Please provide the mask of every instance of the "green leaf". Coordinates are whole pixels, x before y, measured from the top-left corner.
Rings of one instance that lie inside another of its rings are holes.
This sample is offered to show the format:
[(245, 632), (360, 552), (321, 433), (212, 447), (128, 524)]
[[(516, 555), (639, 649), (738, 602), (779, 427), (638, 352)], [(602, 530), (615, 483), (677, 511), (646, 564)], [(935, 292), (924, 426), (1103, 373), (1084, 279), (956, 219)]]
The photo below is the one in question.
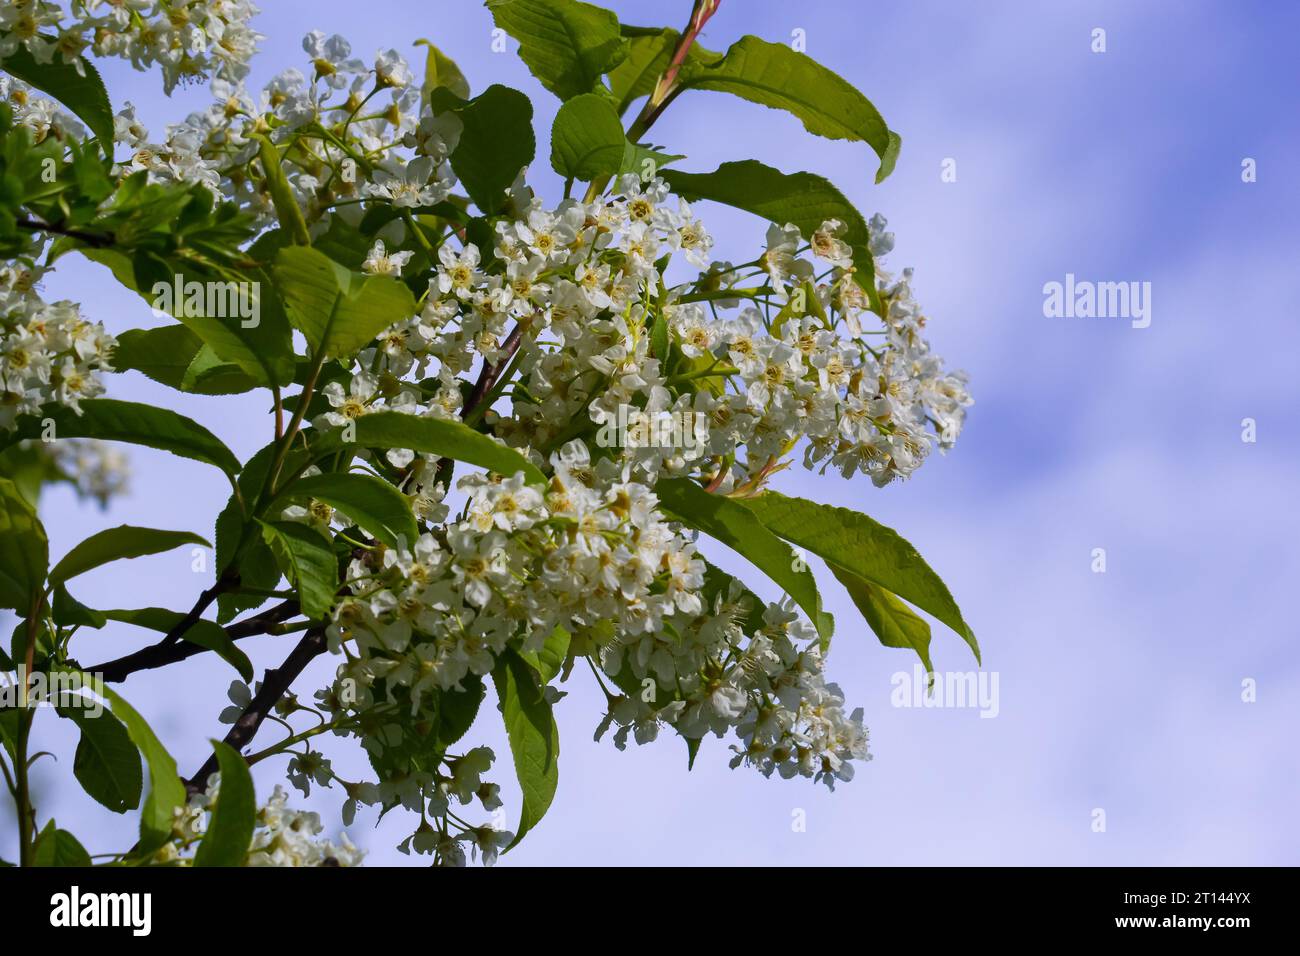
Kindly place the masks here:
[(259, 144), (258, 156), (264, 173), (266, 183), (280, 226), (290, 232), (298, 245), (309, 246), (311, 241), (302, 210), (284, 172), (279, 151), (267, 135), (254, 133), (250, 138)]
[(724, 163), (711, 173), (688, 173), (666, 169), (661, 175), (674, 191), (690, 201), (702, 199), (718, 202), (750, 212), (778, 225), (793, 224), (808, 239), (826, 221), (836, 219), (846, 225), (842, 238), (853, 249), (854, 279), (872, 299), (873, 308), (880, 308), (875, 282), (874, 262), (869, 250), (870, 231), (862, 215), (837, 188), (824, 178), (807, 172), (788, 174), (753, 160)]
[(88, 853), (78, 840), (69, 832), (56, 827), (52, 818), (37, 837), (31, 864), (37, 867), (83, 868), (92, 866), (92, 861)]
[(496, 24), (519, 42), (519, 55), (531, 72), (546, 89), (565, 100), (594, 90), (604, 74), (619, 64), (627, 54), (627, 45), (620, 35), (618, 19), (613, 12), (593, 5), (572, 0), (488, 0), (487, 5)]
[(25, 615), (31, 612), (34, 601), (43, 590), (48, 564), (48, 542), (45, 531), (32, 506), (21, 494), (13, 482), (5, 478), (0, 478), (0, 608), (14, 609)]
[[(473, 464), (500, 475), (509, 476), (522, 471), (528, 484), (544, 483), (545, 479), (539, 469), (516, 451), (456, 420), (419, 416), (393, 411), (372, 412), (354, 420), (355, 434), (353, 443), (357, 448), (378, 449), (409, 449), (416, 452), (438, 455)], [(312, 447), (313, 457), (317, 459), (345, 447), (341, 430), (335, 430), (321, 437)]]
[(102, 709), (96, 714), (87, 708), (59, 706), (58, 711), (61, 716), (74, 722), (82, 731), (73, 762), (74, 776), (92, 798), (115, 813), (123, 813), (138, 806), (142, 795), (143, 779), (140, 755), (124, 725), (108, 709)]
[(722, 495), (711, 494), (689, 478), (660, 479), (654, 487), (662, 509), (688, 526), (708, 534), (735, 551), (766, 574), (792, 598), (807, 615), (826, 645), (834, 628), (831, 615), (823, 611), (815, 579), (809, 569), (787, 543), (757, 521), (746, 506)]
[(60, 560), (50, 572), (49, 579), (51, 584), (62, 583), (89, 570), (120, 559), (129, 559), (164, 552), (189, 543), (210, 547), (207, 540), (191, 532), (171, 531), (123, 525), (96, 533), (82, 541)]
[(553, 800), (558, 783), (559, 736), (551, 708), (533, 670), (514, 652), (508, 650), (499, 657), (492, 675), (501, 705), (516, 772), (523, 796), (520, 820), (514, 837), (507, 850), (517, 844), (543, 817)]
[(688, 750), (688, 772), (692, 770), (703, 738), (696, 738), (684, 737)]
[[(186, 629), (182, 636), (185, 641), (212, 651), (232, 665), (246, 682), (251, 682), (254, 677), (253, 665), (245, 653), (237, 647), (224, 628), (210, 620), (199, 619)], [(106, 619), (130, 624), (165, 634), (169, 632), (183, 621), (186, 614), (157, 606), (138, 609), (117, 609), (95, 612)]]
[(131, 443), (154, 448), (218, 467), (233, 477), (239, 470), (240, 463), (230, 450), (207, 429), (188, 418), (165, 408), (105, 398), (82, 400), (80, 416), (65, 406), (47, 405), (39, 415), (21, 417), (7, 438), (0, 439), (0, 447), (6, 447), (24, 439), (43, 437), (46, 419), (53, 423), (53, 435), (57, 438), (93, 438)]
[(114, 140), (114, 127), (113, 112), (106, 89), (99, 74), (91, 64), (83, 59), (81, 65), (84, 75), (75, 66), (57, 59), (45, 64), (38, 63), (27, 49), (20, 45), (7, 57), (0, 61), (0, 68), (22, 81), (46, 93), (61, 103), (82, 120), (98, 140), (105, 153), (111, 157)]
[[(221, 361), (234, 363), (259, 385), (287, 385), (293, 378), (295, 365), (292, 344), (292, 333), (282, 305), (264, 269), (244, 270), (234, 275), (206, 268), (189, 259), (167, 258), (147, 251), (129, 256), (114, 248), (78, 248), (83, 256), (108, 267), (122, 284), (138, 293), (151, 307), (168, 312), (203, 341)], [(212, 288), (214, 312), (228, 314), (207, 314), (206, 291), (202, 308), (180, 307), (185, 301), (185, 286), (200, 282), (204, 290)], [(252, 315), (246, 320), (233, 313), (242, 300)], [(177, 280), (182, 283), (182, 296), (175, 295)], [(218, 290), (224, 307), (216, 308)], [(242, 291), (247, 299), (231, 299)], [(163, 288), (172, 289), (164, 297)]]
[(489, 215), (498, 213), (504, 208), (507, 192), (523, 168), (533, 161), (537, 145), (531, 123), (533, 112), (531, 102), (522, 92), (494, 84), (474, 99), (463, 100), (445, 88), (436, 89), (429, 100), (434, 114), (454, 113), (463, 124), (457, 145), (451, 156), (452, 167), (470, 197), (482, 212)]
[(264, 538), (275, 554), (283, 571), (297, 591), (302, 612), (313, 620), (324, 619), (332, 606), (339, 586), (337, 558), (329, 543), (320, 533), (301, 523), (259, 521), (263, 529)]
[(224, 361), (217, 356), (215, 351), (185, 325), (177, 324), (148, 330), (132, 329), (119, 335), (113, 355), (114, 370), (120, 372), (135, 370), (156, 381), (181, 391), (209, 395), (221, 395), (245, 392), (257, 387), (259, 383), (236, 363)]
[(100, 630), (106, 623), (108, 619), (100, 612), (83, 605), (72, 596), (64, 585), (60, 584), (53, 588), (51, 610), (55, 623), (64, 626), (82, 626)]
[(470, 97), (470, 88), (467, 80), (457, 64), (443, 53), (440, 49), (427, 39), (416, 40), (415, 45), (427, 47), (425, 76), (422, 85), (422, 97), (427, 97), (431, 92), (439, 87), (445, 87), (458, 97), (465, 99)]
[(545, 641), (541, 649), (537, 651), (519, 651), (519, 656), (532, 666), (540, 675), (542, 684), (549, 684), (560, 672), (567, 657), (571, 638), (569, 631), (557, 624)]
[(868, 142), (882, 161), (875, 181), (881, 182), (893, 168), (901, 142), (898, 136), (890, 131), (874, 105), (851, 84), (807, 55), (780, 43), (771, 43), (754, 36), (745, 36), (731, 46), (723, 57), (713, 62), (688, 61), (678, 75), (680, 89), (696, 89), (726, 92), (758, 104), (787, 111), (801, 120), (808, 132), (828, 138)]
[(439, 691), (437, 744), (443, 751), (460, 740), (473, 724), (486, 692), (481, 677), (471, 673), (461, 679), (462, 691), (448, 690)]
[(179, 387), (181, 391), (206, 395), (224, 395), (241, 393), (253, 390), (259, 386), (259, 381), (248, 375), (238, 364), (221, 359), (210, 345), (202, 344), (184, 373)]
[(962, 636), (980, 661), (980, 652), (974, 633), (964, 619), (948, 588), (911, 545), (894, 531), (866, 516), (850, 510), (769, 492), (743, 501), (744, 505), (764, 527), (850, 573), (877, 585), (932, 615)]
[(406, 548), (412, 547), (419, 533), (409, 499), (388, 482), (369, 475), (338, 472), (305, 477), (294, 482), (267, 511), (278, 514), (286, 502), (296, 499), (314, 498), (342, 511), (355, 523), (389, 547), (397, 547), (403, 539)]
[(256, 818), (256, 801), (253, 783), (247, 763), (239, 753), (221, 741), (213, 740), (212, 744), (216, 753), (220, 775), (220, 786), (209, 824), (194, 857), (194, 867), (237, 867), (243, 865), (250, 849)]
[(142, 807), (140, 825), (140, 840), (135, 851), (138, 856), (149, 855), (170, 839), (175, 810), (184, 804), (186, 797), (185, 788), (178, 775), (175, 762), (144, 719), (117, 693), (83, 673), (80, 678), (108, 702), (114, 715), (124, 724), (128, 734), (143, 756), (149, 771), (150, 789)]
[(384, 276), (362, 276), (344, 268), (319, 251), (309, 247), (293, 246), (281, 250), (276, 257), (273, 273), (286, 305), (290, 323), (303, 333), (311, 347), (313, 357), (347, 359), (374, 340), (377, 335), (389, 326), (415, 314), (415, 301), (408, 287), (395, 279)]
[[(228, 569), (237, 568), (242, 586), (271, 590), (280, 582), (282, 575), (275, 558), (258, 529), (249, 525), (244, 503), (256, 500), (264, 487), (278, 443), (272, 440), (248, 459), (238, 478), (238, 496), (233, 492), (215, 521), (215, 577), (219, 580)], [(242, 612), (259, 606), (269, 600), (264, 596), (226, 591), (217, 598), (217, 622), (226, 623)], [(284, 463), (294, 475), (300, 468), (294, 457), (301, 453), (295, 450), (290, 452)]]
[(856, 575), (833, 563), (828, 563), (832, 573), (844, 585), (855, 604), (883, 646), (913, 649), (919, 656), (928, 673), (933, 671), (929, 650), (931, 631), (929, 624), (892, 593)]
[[(551, 165), (565, 179), (590, 181), (627, 172), (634, 172), (647, 180), (658, 174), (659, 167), (682, 157), (664, 154), (628, 141), (615, 108), (607, 97), (596, 94), (582, 94), (564, 103), (557, 114), (552, 129)], [(647, 176), (646, 162), (651, 165)]]
[(0, 453), (0, 475), (13, 482), (22, 498), (37, 509), (40, 496), (44, 484), (64, 483), (75, 484), (74, 477), (63, 470), (50, 454), (48, 449), (36, 442), (25, 442), (9, 447)]

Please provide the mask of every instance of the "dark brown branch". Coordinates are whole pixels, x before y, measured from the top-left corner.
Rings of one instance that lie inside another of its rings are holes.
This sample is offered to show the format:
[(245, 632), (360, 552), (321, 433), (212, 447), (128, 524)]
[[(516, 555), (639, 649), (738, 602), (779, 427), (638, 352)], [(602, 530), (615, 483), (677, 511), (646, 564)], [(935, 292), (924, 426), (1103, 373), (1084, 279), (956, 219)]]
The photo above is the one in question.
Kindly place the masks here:
[(223, 575), (213, 586), (203, 591), (189, 612), (172, 628), (168, 631), (160, 643), (164, 645), (176, 644), (193, 625), (201, 618), (203, 613), (220, 595), (233, 588), (238, 582), (238, 576), (228, 577)]
[(502, 371), (510, 362), (521, 341), (526, 322), (521, 321), (514, 327), (501, 347), (502, 355), (497, 363), (489, 363), (485, 362), (467, 403), (461, 413), (462, 419), (468, 419), (477, 409), (495, 384)]
[[(107, 683), (121, 682), (137, 671), (159, 668), (207, 651), (205, 647), (182, 641), (170, 643), (165, 638), (160, 642), (114, 660), (99, 665), (83, 668), (86, 672), (97, 675)], [(272, 628), (298, 613), (298, 602), (290, 599), (259, 614), (225, 627), (227, 635), (233, 640), (269, 633)]]
[[(242, 750), (254, 737), (268, 713), (285, 695), (294, 681), (310, 662), (326, 650), (324, 625), (317, 625), (307, 631), (279, 668), (268, 670), (256, 695), (225, 736), (224, 743), (238, 751)], [(216, 757), (214, 753), (187, 782), (187, 789), (191, 794), (203, 790), (210, 775), (218, 770)]]
[(113, 245), (115, 239), (110, 235), (106, 235), (86, 232), (81, 230), (61, 227), (34, 219), (24, 217), (16, 220), (16, 226), (31, 231), (41, 231), (76, 239), (96, 248), (101, 248)]

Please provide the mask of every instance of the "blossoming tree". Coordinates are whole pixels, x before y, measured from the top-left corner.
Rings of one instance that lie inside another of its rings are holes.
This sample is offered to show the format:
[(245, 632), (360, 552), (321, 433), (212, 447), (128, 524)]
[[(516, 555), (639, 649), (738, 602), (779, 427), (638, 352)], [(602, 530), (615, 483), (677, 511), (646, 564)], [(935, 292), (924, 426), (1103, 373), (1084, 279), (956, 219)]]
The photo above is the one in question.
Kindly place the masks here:
[[(610, 11), (572, 0), (488, 0), (489, 12), (542, 86), (561, 100), (546, 156), (538, 157), (529, 98), (500, 84), (475, 92), (446, 53), (422, 40), (423, 80), (391, 49), (363, 62), (340, 36), (307, 35), (305, 69), (287, 68), (256, 95), (242, 84), (256, 43), (248, 0), (18, 0), (0, 13), (0, 549), (0, 605), (19, 617), (2, 664), (18, 677), (0, 714), (0, 766), (15, 802), (22, 864), (91, 862), (79, 838), (42, 816), (28, 784), (38, 703), (59, 705), (43, 719), (75, 721), (81, 735), (71, 773), (91, 798), (116, 812), (140, 811), (139, 841), (105, 858), (140, 864), (354, 864), (361, 853), (320, 839), (320, 820), (288, 809), (281, 787), (259, 808), (248, 766), (280, 760), (293, 786), (337, 788), (346, 824), (362, 805), (411, 812), (406, 849), (446, 864), (493, 860), (541, 820), (556, 793), (560, 746), (552, 711), (570, 674), (599, 683), (608, 707), (591, 721), (619, 747), (680, 735), (690, 764), (705, 737), (729, 738), (732, 765), (835, 784), (868, 757), (867, 731), (823, 670), (833, 630), (807, 557), (820, 556), (884, 645), (914, 649), (929, 669), (930, 627), (912, 604), (978, 645), (946, 586), (903, 538), (864, 515), (769, 491), (769, 477), (792, 463), (883, 484), (911, 475), (932, 448), (953, 445), (970, 401), (964, 381), (931, 352), (908, 280), (880, 267), (895, 240), (881, 217), (865, 218), (826, 179), (746, 159), (701, 172), (645, 139), (658, 117), (685, 92), (713, 90), (794, 114), (812, 135), (865, 142), (888, 176), (901, 142), (862, 93), (803, 53), (747, 35), (719, 53), (697, 42), (720, 0), (698, 0), (683, 31), (622, 25)], [(139, 443), (223, 472), (232, 490), (212, 535), (216, 575), (187, 609), (96, 610), (75, 599), (77, 575), (114, 561), (207, 542), (206, 533), (123, 526), (96, 533), (53, 561), (36, 507), (42, 483), (65, 478), (104, 498), (116, 489), (116, 444)], [(186, 779), (142, 715), (109, 685), (198, 654), (217, 654), (236, 671), (223, 744)], [(126, 369), (190, 395), (268, 394), (264, 448), (241, 462), (214, 433), (174, 410), (101, 397)], [(176, 322), (110, 334), (74, 302), (45, 302), (39, 289), (61, 257), (88, 258)], [(213, 103), (153, 139), (128, 106), (115, 114), (91, 59), (109, 56), (161, 73), (164, 86), (206, 81)], [(472, 724), (500, 710), (523, 797), (510, 831), (481, 816), (501, 808), (490, 749), (457, 746)], [(727, 203), (768, 222), (765, 245), (718, 262), (698, 202)], [(786, 594), (770, 605), (703, 557), (699, 536), (738, 553)], [(83, 664), (95, 645), (77, 638), (114, 621), (158, 634), (118, 660)], [(365, 779), (344, 779), (319, 748), (331, 737), (356, 739), (370, 760)], [(294, 633), (293, 651), (257, 681), (241, 642)], [(545, 160), (565, 183), (548, 201), (528, 187), (527, 169)], [(294, 680), (320, 654), (338, 662), (328, 687), (296, 688)]]

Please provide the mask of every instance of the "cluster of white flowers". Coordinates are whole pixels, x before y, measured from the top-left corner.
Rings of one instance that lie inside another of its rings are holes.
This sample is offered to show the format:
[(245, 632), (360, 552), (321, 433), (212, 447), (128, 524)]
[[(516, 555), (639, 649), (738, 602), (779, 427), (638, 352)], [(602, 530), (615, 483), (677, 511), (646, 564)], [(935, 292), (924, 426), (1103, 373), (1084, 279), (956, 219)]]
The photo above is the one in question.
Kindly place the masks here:
[(358, 199), (381, 199), (404, 209), (432, 205), (446, 198), (455, 180), (446, 161), (461, 126), (452, 114), (435, 119), (405, 61), (393, 50), (379, 51), (369, 64), (352, 56), (349, 44), (342, 37), (313, 31), (302, 43), (310, 59), (310, 81), (296, 67), (280, 72), (254, 97), (237, 77), (222, 74), (210, 83), (215, 102), (168, 129), (163, 143), (153, 142), (129, 103), (116, 119), (116, 139), (134, 151), (118, 172), (126, 174), (145, 169), (155, 182), (199, 182), (254, 214), (261, 225), (272, 225), (276, 214), (264, 182), (247, 174), (247, 162), (258, 152), (254, 134), (269, 134), (276, 143), (297, 142), (292, 161), (285, 166), (290, 187), (319, 236), (329, 225), (323, 214), (340, 203), (359, 216)]
[(822, 781), (833, 790), (835, 781), (853, 778), (853, 760), (870, 760), (861, 708), (846, 715), (840, 688), (823, 680), (823, 664), (816, 633), (787, 603), (762, 605), (733, 578), (699, 612), (674, 614), (664, 631), (611, 640), (601, 651), (602, 669), (630, 693), (609, 692), (610, 710), (596, 732), (597, 740), (615, 724), (614, 744), (623, 750), (630, 735), (640, 745), (656, 740), (661, 725), (670, 725), (686, 739), (697, 742), (711, 734), (722, 738), (734, 731), (744, 746), (734, 745), (733, 768), (745, 762), (769, 776), (774, 770), (785, 779), (800, 775)]
[(249, 61), (261, 37), (247, 25), (258, 9), (247, 0), (76, 0), (66, 5), (46, 0), (8, 0), (0, 9), (0, 60), (23, 46), (38, 63), (64, 62), (84, 71), (84, 56), (88, 51), (99, 57), (115, 57), (129, 60), (138, 70), (158, 65), (168, 94), (180, 83), (212, 76), (238, 80), (247, 74)]
[[(317, 813), (292, 810), (287, 805), (287, 794), (277, 785), (268, 801), (257, 810), (254, 830), (245, 865), (265, 867), (348, 867), (360, 865), (366, 853), (353, 845), (344, 832), (338, 844), (319, 837), (324, 828)], [(154, 863), (189, 865), (193, 859), (193, 851), (206, 832), (214, 809), (220, 798), (220, 774), (212, 774), (205, 791), (193, 794), (185, 806), (177, 808), (172, 837), (154, 856)]]
[(99, 395), (105, 389), (98, 373), (111, 370), (110, 359), (116, 340), (101, 325), (82, 318), (78, 304), (68, 301), (45, 303), (33, 289), (42, 270), (11, 262), (0, 267), (0, 429), (12, 429), (17, 416), (36, 413), (47, 403), (63, 405), (80, 414), (79, 400)]
[(0, 74), (0, 101), (9, 105), (14, 123), (31, 131), (33, 143), (39, 143), (51, 136), (60, 141), (83, 138), (85, 131), (83, 125), (71, 114), (54, 101), (38, 94), (28, 85), (6, 74)]
[[(325, 708), (377, 758), (378, 783), (347, 783), (349, 819), (358, 804), (406, 805), (430, 817), (405, 845), (454, 861), (453, 845), (482, 839), (475, 827), (456, 835), (444, 809), (450, 773), (386, 758), (405, 752), (411, 724), (434, 720), (436, 703), (481, 681), (512, 641), (526, 654), (538, 651), (557, 626), (567, 630), (617, 686), (598, 735), (616, 724), (615, 743), (650, 741), (665, 724), (689, 739), (736, 734), (735, 759), (769, 773), (833, 781), (852, 777), (852, 760), (870, 759), (860, 711), (847, 712), (839, 688), (824, 681), (821, 652), (811, 627), (789, 606), (749, 607), (757, 600), (741, 590), (702, 599), (705, 567), (685, 534), (658, 511), (652, 484), (664, 475), (699, 474), (721, 493), (755, 485), (803, 439), (806, 464), (831, 463), (848, 477), (860, 469), (880, 484), (912, 473), (935, 443), (946, 448), (958, 436), (969, 400), (962, 376), (946, 373), (921, 334), (925, 321), (911, 296), (909, 279), (875, 276), (883, 322), (857, 283), (842, 223), (830, 221), (805, 238), (792, 226), (770, 228), (765, 249), (747, 265), (708, 264), (713, 239), (687, 203), (672, 197), (663, 180), (625, 176), (612, 195), (545, 208), (520, 175), (488, 251), (461, 237), (442, 240), (419, 314), (395, 324), (360, 354), (350, 377), (327, 384), (317, 428), (335, 428), (379, 409), (446, 418), (468, 415), (462, 381), (482, 365), (508, 366), (498, 379), (510, 413), (491, 412), (495, 389), (479, 408), (498, 438), (526, 453), (552, 475), (545, 487), (470, 475), (457, 488), (469, 500), (461, 517), (450, 522), (435, 459), (398, 449), (386, 454), (426, 531), (408, 546), (357, 548), (330, 632), (331, 648), (345, 656), (334, 685), (319, 695)], [(261, 112), (275, 112), (281, 138), (331, 115), (335, 121), (364, 114), (346, 143), (314, 142), (321, 168), (289, 173), (314, 235), (329, 229), (335, 215), (356, 226), (364, 198), (407, 210), (440, 202), (455, 183), (446, 160), (458, 137), (455, 120), (416, 113), (400, 59), (368, 70), (340, 38), (311, 35), (305, 44), (316, 67), (312, 84), (290, 70), (262, 98)], [(591, 446), (576, 437), (617, 416), (626, 405), (650, 414), (703, 415), (709, 427), (699, 446)], [(399, 218), (380, 231), (362, 267), (366, 273), (399, 277), (422, 264)], [(230, 119), (254, 111), (210, 111), (205, 143), (239, 144)], [(662, 258), (680, 253), (700, 275), (693, 284), (664, 288)], [(347, 523), (321, 502), (284, 514), (323, 528)], [(246, 182), (222, 180), (225, 193), (269, 214), (269, 202)], [(894, 239), (879, 216), (869, 223), (872, 255), (888, 254)], [(340, 174), (351, 154), (386, 157), (352, 182)], [(362, 109), (368, 98), (391, 88), (390, 107)], [(671, 348), (651, 341), (661, 316)], [(346, 88), (347, 100), (326, 106), (329, 91)], [(297, 765), (296, 779), (327, 781)]]
[(50, 443), (40, 443), (40, 447), (48, 449), (56, 468), (72, 482), (79, 497), (95, 499), (103, 509), (111, 498), (127, 492), (130, 478), (129, 457), (115, 445), (93, 439), (67, 439)]
[[(314, 238), (390, 206), (361, 266), (369, 275), (429, 277), (417, 314), (396, 323), (320, 390), (328, 408), (311, 421), (318, 430), (334, 429), (380, 409), (481, 424), (550, 475), (543, 485), (470, 473), (455, 484), (465, 508), (452, 519), (444, 462), (396, 448), (377, 463), (411, 500), (421, 535), (394, 548), (357, 541), (328, 631), (330, 649), (344, 658), (332, 685), (316, 695), (334, 733), (362, 740), (377, 780), (347, 782), (311, 747), (293, 754), (289, 779), (302, 790), (341, 783), (348, 824), (360, 805), (409, 808), (421, 820), (401, 849), (432, 855), (436, 863), (464, 864), (467, 850), (490, 864), (513, 837), (499, 825), (470, 825), (456, 812), (476, 802), (493, 815), (501, 808), (497, 786), (483, 779), (495, 756), (484, 747), (453, 755), (440, 735), (457, 703), (476, 696), (508, 646), (532, 656), (560, 629), (569, 635), (572, 656), (588, 656), (610, 706), (595, 735), (647, 743), (666, 725), (691, 741), (735, 735), (733, 766), (833, 783), (852, 778), (854, 761), (870, 759), (861, 709), (847, 712), (839, 687), (825, 680), (819, 636), (789, 602), (763, 605), (739, 583), (709, 570), (686, 531), (660, 511), (653, 487), (663, 476), (692, 476), (719, 494), (754, 492), (802, 443), (805, 466), (869, 475), (878, 486), (911, 475), (933, 449), (954, 444), (971, 401), (963, 375), (946, 371), (924, 337), (926, 318), (912, 296), (910, 269), (897, 279), (877, 268), (870, 292), (861, 287), (843, 222), (827, 221), (805, 236), (794, 225), (773, 225), (752, 261), (710, 263), (713, 240), (691, 207), (658, 178), (621, 177), (610, 194), (547, 208), (518, 175), (488, 238), (459, 229), (414, 243), (412, 213), (443, 204), (457, 184), (449, 160), (463, 130), (453, 112), (435, 116), (403, 59), (390, 49), (363, 63), (343, 38), (314, 32), (304, 39), (310, 73), (286, 69), (255, 97), (244, 88), (241, 56), (257, 37), (229, 20), (245, 2), (88, 2), (113, 21), (95, 34), (96, 50), (164, 64), (169, 79), (210, 71), (214, 103), (152, 142), (129, 104), (117, 118), (116, 138), (132, 150), (117, 175), (145, 170), (154, 182), (202, 183), (270, 226), (276, 212), (256, 161), (259, 134), (286, 145), (283, 170)], [(590, 435), (628, 410), (707, 423), (698, 443), (604, 442)], [(265, 857), (312, 860), (339, 853), (285, 837), (283, 799), (277, 790)], [(314, 500), (282, 514), (329, 532), (349, 524), (326, 503)], [(21, 411), (46, 401), (65, 375), (35, 371), (22, 378)], [(894, 238), (878, 215), (867, 226), (869, 252), (878, 260), (891, 251)], [(26, 98), (21, 115), (33, 129), (60, 132), (61, 119)], [(83, 365), (105, 367), (112, 339), (87, 332)], [(691, 268), (689, 282), (667, 285), (665, 261), (679, 257)], [(484, 390), (467, 404), (466, 382), (478, 370)], [(252, 696), (242, 683), (233, 695), (235, 716)], [(7, 403), (13, 359), (0, 353)], [(150, 33), (161, 7), (174, 30)], [(0, 18), (0, 47), (19, 30)], [(23, 3), (41, 23), (51, 4)], [(22, 35), (38, 58), (52, 50)]]

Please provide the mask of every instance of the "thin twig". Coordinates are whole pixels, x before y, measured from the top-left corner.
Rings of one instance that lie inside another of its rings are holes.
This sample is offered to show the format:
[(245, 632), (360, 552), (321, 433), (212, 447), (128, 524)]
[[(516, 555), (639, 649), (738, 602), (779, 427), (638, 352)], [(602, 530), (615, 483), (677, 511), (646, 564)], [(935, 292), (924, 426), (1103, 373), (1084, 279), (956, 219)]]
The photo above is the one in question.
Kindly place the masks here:
[[(132, 674), (142, 670), (154, 669), (172, 664), (207, 651), (205, 647), (184, 641), (169, 644), (164, 640), (117, 659), (81, 669), (111, 683), (124, 681)], [(298, 613), (298, 602), (290, 599), (255, 616), (225, 627), (226, 634), (233, 640), (269, 633), (277, 625)]]
[[(224, 738), (224, 743), (239, 752), (252, 740), (269, 712), (285, 695), (292, 684), (310, 662), (326, 650), (325, 630), (321, 624), (306, 632), (279, 668), (268, 670), (258, 691), (251, 702), (244, 710)], [(218, 769), (215, 752), (190, 779), (186, 784), (188, 792), (193, 793), (203, 790), (209, 777)]]
[(86, 232), (81, 230), (62, 227), (39, 220), (24, 217), (16, 220), (16, 225), (20, 228), (30, 231), (41, 231), (76, 239), (96, 248), (101, 248), (113, 245), (115, 240), (112, 236)]

